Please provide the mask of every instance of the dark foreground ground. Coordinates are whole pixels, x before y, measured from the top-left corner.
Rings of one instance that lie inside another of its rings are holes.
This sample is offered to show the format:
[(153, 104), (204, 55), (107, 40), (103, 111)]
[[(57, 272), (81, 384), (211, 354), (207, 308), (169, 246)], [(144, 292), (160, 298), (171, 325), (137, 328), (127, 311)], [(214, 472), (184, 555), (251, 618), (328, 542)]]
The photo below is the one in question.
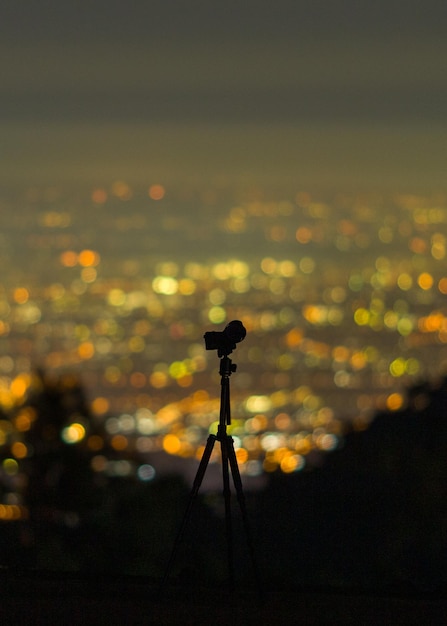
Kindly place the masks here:
[(297, 589), (293, 591), (265, 590), (261, 599), (258, 593), (245, 593), (239, 589), (231, 593), (225, 589), (195, 588), (191, 584), (182, 588), (168, 583), (161, 597), (157, 584), (148, 579), (128, 577), (94, 578), (60, 574), (36, 573), (21, 575), (3, 571), (1, 575), (0, 623), (6, 625), (94, 625), (199, 625), (203, 624), (222, 625), (281, 624), (294, 625), (385, 625), (426, 626), (447, 624), (447, 600), (437, 594), (415, 594), (408, 590), (369, 593), (352, 590), (318, 589)]

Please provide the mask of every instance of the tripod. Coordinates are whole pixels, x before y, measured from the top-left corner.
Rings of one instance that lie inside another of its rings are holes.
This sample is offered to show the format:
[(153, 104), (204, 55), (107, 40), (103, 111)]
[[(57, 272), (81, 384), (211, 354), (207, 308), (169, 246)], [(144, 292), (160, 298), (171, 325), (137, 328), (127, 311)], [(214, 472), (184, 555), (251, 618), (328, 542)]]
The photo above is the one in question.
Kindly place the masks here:
[(222, 460), (223, 492), (225, 507), (225, 521), (227, 545), (227, 552), (230, 590), (234, 590), (235, 585), (231, 509), (230, 472), (231, 472), (242, 517), (247, 543), (256, 580), (258, 593), (261, 597), (259, 574), (249, 526), (244, 494), (232, 437), (227, 434), (227, 426), (231, 424), (230, 403), (230, 390), (229, 379), (232, 373), (236, 371), (236, 366), (226, 354), (220, 354), (221, 358), (219, 372), (221, 376), (221, 396), (219, 425), (216, 435), (210, 434), (195, 477), (186, 510), (179, 530), (174, 545), (162, 583), (161, 589), (163, 590), (168, 580), (177, 551), (202, 482), (216, 441), (220, 443)]

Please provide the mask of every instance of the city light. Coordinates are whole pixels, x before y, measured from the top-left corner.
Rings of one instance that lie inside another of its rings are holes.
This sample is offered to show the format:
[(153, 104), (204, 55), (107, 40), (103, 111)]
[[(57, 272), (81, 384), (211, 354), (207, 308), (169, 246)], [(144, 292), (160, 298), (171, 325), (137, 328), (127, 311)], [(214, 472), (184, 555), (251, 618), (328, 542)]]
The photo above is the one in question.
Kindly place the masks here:
[[(296, 472), (311, 463), (316, 453), (328, 453), (339, 446), (346, 428), (365, 429), (378, 409), (400, 410), (405, 404), (405, 388), (421, 378), (441, 376), (447, 369), (447, 329), (445, 256), (447, 208), (438, 201), (432, 208), (429, 198), (396, 196), (376, 206), (374, 197), (345, 205), (341, 217), (336, 201), (314, 199), (309, 192), (298, 192), (294, 199), (219, 199), (218, 189), (213, 196), (219, 207), (219, 219), (208, 221), (209, 207), (196, 196), (194, 212), (176, 191), (155, 183), (141, 190), (119, 179), (107, 188), (99, 185), (71, 206), (65, 201), (63, 209), (42, 205), (39, 212), (32, 211), (39, 194), (30, 194), (29, 212), (17, 205), (27, 219), (16, 223), (10, 234), (11, 241), (28, 233), (27, 246), (19, 256), (11, 247), (8, 259), (15, 272), (6, 276), (0, 297), (0, 337), (8, 348), (0, 360), (0, 403), (4, 412), (14, 411), (14, 419), (0, 422), (0, 445), (11, 445), (5, 472), (20, 473), (19, 464), (33, 453), (22, 440), (32, 428), (38, 413), (25, 403), (37, 383), (32, 372), (37, 364), (54, 377), (69, 371), (83, 378), (90, 412), (101, 432), (89, 432), (87, 421), (73, 419), (60, 430), (65, 445), (83, 445), (95, 455), (92, 467), (110, 476), (136, 473), (141, 481), (153, 479), (152, 470), (144, 464), (115, 465), (107, 450), (127, 458), (157, 450), (179, 457), (199, 456), (208, 433), (217, 431), (219, 395), (216, 378), (218, 363), (204, 350), (203, 332), (237, 318), (248, 328), (247, 341), (237, 351), (238, 368), (232, 391), (234, 423), (231, 427), (242, 475), (256, 475), (260, 471)], [(239, 251), (227, 256), (218, 249), (222, 236)], [(199, 235), (196, 227), (205, 221), (208, 228)], [(32, 258), (33, 272), (29, 272), (28, 258)]]

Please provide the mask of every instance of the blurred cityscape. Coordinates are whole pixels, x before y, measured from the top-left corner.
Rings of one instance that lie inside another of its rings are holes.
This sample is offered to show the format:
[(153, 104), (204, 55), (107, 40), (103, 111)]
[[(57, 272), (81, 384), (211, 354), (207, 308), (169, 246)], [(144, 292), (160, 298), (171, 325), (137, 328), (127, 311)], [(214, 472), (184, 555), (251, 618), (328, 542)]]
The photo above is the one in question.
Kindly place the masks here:
[[(203, 334), (210, 330), (221, 330), (233, 319), (242, 320), (248, 335), (231, 355), (238, 368), (231, 378), (232, 435), (240, 468), (246, 482), (276, 471), (289, 474), (319, 465), (326, 454), (341, 446), (346, 432), (366, 430), (377, 411), (403, 411), (408, 388), (422, 380), (438, 380), (447, 373), (447, 342), (446, 197), (339, 195), (324, 199), (302, 191), (286, 197), (260, 189), (234, 190), (223, 186), (206, 189), (167, 186), (157, 183), (138, 187), (117, 180), (111, 186), (84, 190), (33, 188), (24, 193), (4, 192), (0, 209), (0, 255), (3, 272), (0, 282), (0, 437), (3, 491), (0, 519), (25, 517), (30, 496), (30, 469), (37, 455), (58, 445), (89, 452), (89, 469), (100, 479), (132, 477), (146, 484), (167, 466), (165, 459), (200, 459), (208, 433), (216, 431), (220, 402), (218, 354), (205, 349)], [(213, 451), (212, 463), (219, 460), (219, 450)]]

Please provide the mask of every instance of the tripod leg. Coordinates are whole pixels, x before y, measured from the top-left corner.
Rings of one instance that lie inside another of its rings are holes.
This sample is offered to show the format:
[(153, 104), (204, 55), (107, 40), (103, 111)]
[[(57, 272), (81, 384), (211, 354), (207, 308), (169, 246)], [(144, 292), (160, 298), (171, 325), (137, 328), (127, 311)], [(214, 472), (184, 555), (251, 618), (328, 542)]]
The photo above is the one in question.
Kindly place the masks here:
[(227, 435), (228, 447), (228, 457), (234, 484), (241, 513), (249, 552), (256, 581), (257, 590), (260, 598), (263, 599), (261, 580), (258, 567), (253, 543), (249, 524), (244, 493), (243, 492), (242, 482), (239, 470), (232, 437)]
[(233, 539), (232, 532), (231, 505), (231, 495), (229, 475), (229, 469), (228, 446), (227, 437), (220, 439), (222, 456), (223, 489), (225, 508), (226, 535), (227, 541), (227, 551), (229, 575), (229, 580), (230, 590), (233, 591), (235, 586), (234, 579)]
[(216, 439), (216, 435), (209, 435), (204, 452), (197, 471), (182, 522), (178, 532), (164, 576), (161, 585), (161, 591), (163, 591), (168, 580), (177, 551), (185, 529), (193, 507), (194, 502), (203, 480)]

